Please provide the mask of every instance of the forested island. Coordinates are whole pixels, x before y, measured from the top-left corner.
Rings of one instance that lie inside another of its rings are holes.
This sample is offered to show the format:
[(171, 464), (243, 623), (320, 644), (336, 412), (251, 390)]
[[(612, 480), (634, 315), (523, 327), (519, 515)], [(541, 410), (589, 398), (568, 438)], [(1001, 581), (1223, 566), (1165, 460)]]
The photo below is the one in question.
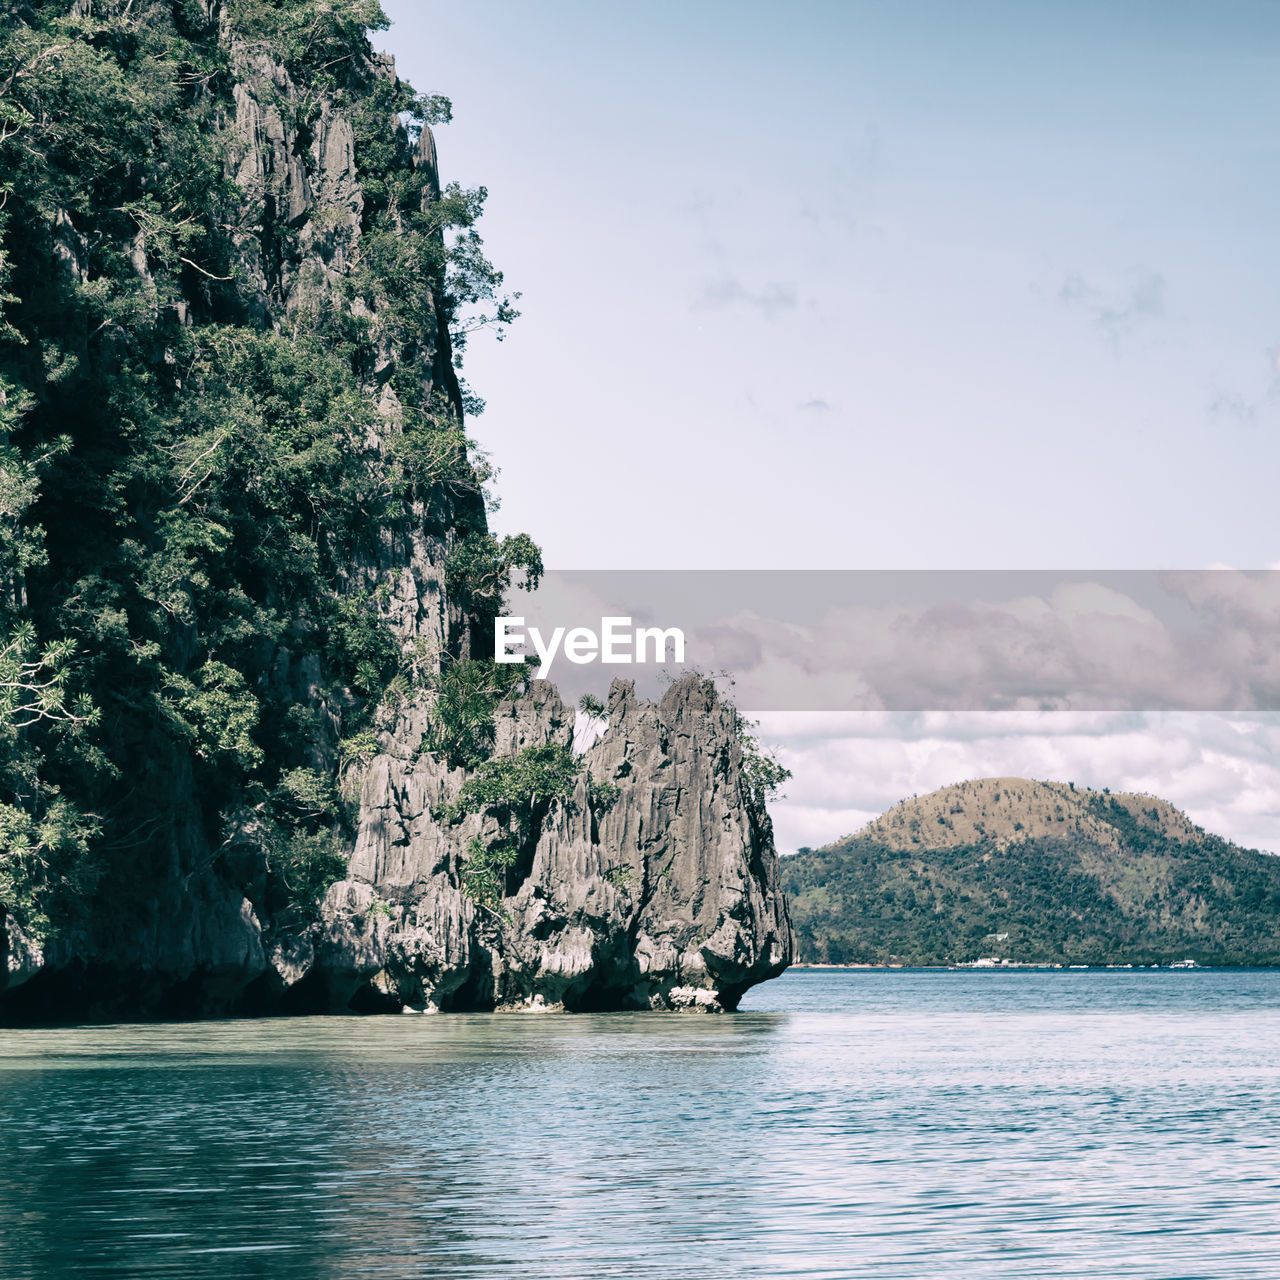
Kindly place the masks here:
[(192, 1015), (337, 1009), (732, 1008), (748, 986), (785, 968), (791, 947), (765, 800), (736, 711), (694, 676), (651, 705), (616, 683), (603, 710), (608, 730), (585, 754), (572, 751), (575, 710), (524, 669), (492, 662), (493, 620), (507, 591), (543, 571), (531, 537), (489, 531), (487, 461), (467, 432), (483, 404), (457, 373), (468, 334), (504, 329), (518, 313), (475, 228), (487, 193), (441, 182), (432, 127), (450, 120), (449, 100), (412, 89), (369, 41), (387, 22), (374, 0), (81, 0), (9, 5), (0, 34), (0, 953), (0, 1018)]
[(1070, 784), (999, 778), (966, 782), (901, 802), (858, 833), (820, 849), (805, 849), (783, 861), (783, 876), (796, 932), (798, 961), (811, 963), (945, 965), (991, 958), (1042, 964), (1168, 964), (1186, 959), (1213, 965), (1274, 965), (1280, 963), (1280, 857), (1243, 849), (1204, 831), (1171, 805), (1153, 796), (1096, 791)]

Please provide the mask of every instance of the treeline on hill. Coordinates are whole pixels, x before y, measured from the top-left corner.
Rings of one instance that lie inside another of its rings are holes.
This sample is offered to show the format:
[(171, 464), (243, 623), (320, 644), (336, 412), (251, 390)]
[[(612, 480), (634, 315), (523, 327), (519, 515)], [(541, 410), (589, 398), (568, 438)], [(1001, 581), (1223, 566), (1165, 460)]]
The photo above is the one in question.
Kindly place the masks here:
[[(418, 132), (450, 109), (386, 75), (370, 52), (366, 30), (387, 25), (378, 5), (367, 0), (233, 0), (99, 3), (7, 3), (0, 28), (0, 901), (38, 938), (56, 925), (75, 926), (104, 880), (144, 901), (148, 878), (175, 874), (175, 848), (218, 847), (229, 813), (249, 810), (271, 846), (276, 904), (305, 904), (341, 871), (352, 815), (338, 781), (342, 762), (372, 754), (374, 714), (416, 679), (432, 676), (442, 655), (406, 655), (382, 614), (387, 582), (362, 591), (350, 571), (384, 528), (433, 495), (448, 494), (462, 551), (450, 579), (475, 578), (495, 598), (515, 562), (538, 569), (537, 549), (525, 538), (496, 543), (484, 527), (483, 470), (462, 431), (462, 407), (478, 408), (453, 378), (446, 327), (470, 304), (497, 304), (483, 322), (513, 317), (473, 229), (484, 190), (430, 192), (413, 155)], [(289, 259), (300, 233), (268, 186), (265, 204), (250, 208), (229, 173), (235, 82), (226, 29), (289, 76), (279, 107), (304, 140), (326, 101), (351, 122), (362, 205), (358, 261), (315, 293), (315, 303), (266, 320), (246, 289), (238, 246), (251, 233), (265, 262)], [(376, 399), (390, 387), (398, 401), (398, 429), (388, 433)], [(434, 351), (421, 349), (426, 315), (441, 318)]]
[[(1280, 858), (1239, 848), (1211, 835), (1175, 841), (1145, 827), (1121, 804), (1101, 794), (1090, 798), (1094, 810), (1118, 836), (1119, 851), (1070, 836), (1013, 841), (985, 840), (952, 848), (900, 847), (865, 837), (851, 837), (821, 850), (806, 849), (782, 861), (782, 875), (797, 939), (797, 960), (801, 963), (943, 965), (993, 956), (1034, 963), (1091, 964), (1153, 964), (1189, 958), (1208, 965), (1280, 965)], [(1125, 873), (1136, 864), (1143, 866), (1142, 876)]]

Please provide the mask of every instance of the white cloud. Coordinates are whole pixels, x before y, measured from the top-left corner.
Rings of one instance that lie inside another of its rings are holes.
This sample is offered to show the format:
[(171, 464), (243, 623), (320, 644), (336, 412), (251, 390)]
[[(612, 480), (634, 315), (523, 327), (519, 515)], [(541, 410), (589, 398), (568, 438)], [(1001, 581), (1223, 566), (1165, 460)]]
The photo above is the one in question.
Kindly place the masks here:
[(735, 277), (725, 276), (704, 283), (694, 305), (694, 309), (719, 308), (743, 304), (756, 309), (769, 321), (782, 312), (794, 309), (799, 301), (796, 283), (789, 281), (773, 281), (765, 283), (757, 289), (749, 289)]
[(787, 853), (802, 845), (818, 846), (839, 838), (903, 798), (972, 777), (1020, 776), (1158, 795), (1182, 809), (1200, 826), (1245, 846), (1280, 851), (1280, 715), (1241, 717), (1211, 714), (1165, 713), (1084, 716), (1076, 713), (967, 713), (894, 714), (880, 713), (830, 715), (824, 733), (821, 713), (773, 713), (761, 718), (761, 734), (794, 773), (784, 800), (771, 807), (779, 848)]
[(1160, 318), (1165, 312), (1165, 281), (1161, 275), (1148, 271), (1137, 271), (1122, 285), (1096, 286), (1077, 274), (1068, 275), (1059, 292), (1062, 304), (1081, 307), (1113, 342), (1136, 327), (1140, 322)]

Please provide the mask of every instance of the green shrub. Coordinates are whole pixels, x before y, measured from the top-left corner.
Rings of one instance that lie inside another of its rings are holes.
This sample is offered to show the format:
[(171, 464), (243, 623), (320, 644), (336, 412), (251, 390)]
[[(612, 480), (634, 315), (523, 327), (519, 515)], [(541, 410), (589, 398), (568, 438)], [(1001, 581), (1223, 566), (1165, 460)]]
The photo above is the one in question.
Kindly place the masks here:
[(446, 588), (457, 595), (464, 596), (477, 614), (492, 617), (499, 613), (516, 574), (521, 574), (518, 584), (521, 589), (531, 591), (539, 584), (543, 569), (541, 551), (527, 534), (519, 534), (497, 539), (487, 533), (471, 533), (457, 542), (446, 562)]
[(518, 859), (518, 851), (511, 841), (500, 841), (488, 846), (478, 836), (468, 844), (467, 855), (462, 868), (462, 890), (471, 900), (495, 912), (499, 909), (506, 892), (507, 873)]
[(339, 833), (329, 830), (306, 832), (275, 825), (269, 837), (268, 890), (272, 906), (286, 916), (305, 916), (319, 901), (330, 886), (345, 876), (348, 865), (348, 854)]
[(630, 866), (620, 865), (606, 869), (605, 877), (614, 887), (620, 890), (626, 890), (635, 881), (635, 872)]
[(773, 751), (762, 746), (751, 730), (756, 727), (756, 723), (746, 719), (734, 708), (735, 726), (742, 752), (741, 776), (751, 798), (762, 808), (769, 801), (783, 797), (782, 787), (792, 776), (792, 772), (779, 762)]
[(588, 798), (590, 806), (594, 811), (606, 811), (616, 802), (621, 793), (617, 784), (607, 780), (597, 780), (588, 772)]
[(453, 804), (445, 806), (439, 817), (455, 823), (471, 813), (494, 812), (505, 829), (501, 838), (487, 845), (478, 835), (470, 842), (463, 870), (463, 889), (475, 901), (494, 910), (506, 892), (509, 872), (536, 834), (536, 828), (552, 801), (567, 799), (575, 787), (579, 771), (571, 750), (559, 744), (546, 744), (527, 748), (511, 759), (485, 760), (463, 786)]
[(572, 794), (578, 775), (577, 763), (570, 749), (560, 744), (551, 743), (526, 748), (514, 757), (484, 761), (478, 767), (474, 776), (464, 783), (455, 801), (446, 807), (445, 814), (449, 821), (456, 822), (466, 815), (496, 809), (507, 815), (521, 830), (525, 829), (532, 814), (555, 799), (566, 799)]
[(521, 664), (499, 664), (485, 659), (445, 660), (437, 676), (428, 680), (428, 687), (434, 691), (428, 728), (421, 747), (440, 756), (452, 767), (475, 767), (487, 758), (493, 747), (495, 711), (500, 700), (524, 684), (528, 670)]

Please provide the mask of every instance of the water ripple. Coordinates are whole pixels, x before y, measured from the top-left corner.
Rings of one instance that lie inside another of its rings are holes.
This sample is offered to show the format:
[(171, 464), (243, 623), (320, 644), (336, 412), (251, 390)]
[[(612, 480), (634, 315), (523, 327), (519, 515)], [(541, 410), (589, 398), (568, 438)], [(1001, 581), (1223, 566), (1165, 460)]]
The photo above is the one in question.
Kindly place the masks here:
[(343, 1018), (0, 1032), (0, 1276), (13, 1280), (71, 1277), (360, 1277), (573, 1280), (601, 1277), (732, 1278), (1034, 1280), (1271, 1280), (1280, 1273), (1280, 974), (795, 972), (751, 995), (749, 1011), (729, 1018), (632, 1015)]

